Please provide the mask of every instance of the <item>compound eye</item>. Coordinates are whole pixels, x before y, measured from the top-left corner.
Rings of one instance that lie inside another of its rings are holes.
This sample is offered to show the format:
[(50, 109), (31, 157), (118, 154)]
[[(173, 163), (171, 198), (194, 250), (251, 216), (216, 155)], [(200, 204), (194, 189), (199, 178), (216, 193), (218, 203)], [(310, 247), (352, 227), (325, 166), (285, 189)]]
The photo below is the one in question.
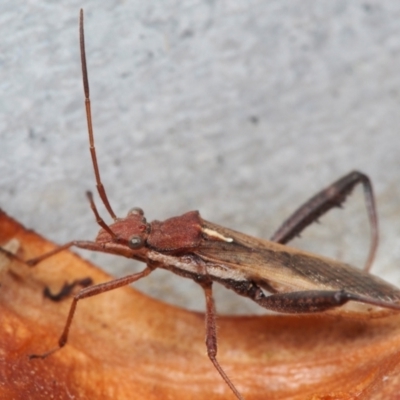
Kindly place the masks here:
[(143, 216), (144, 215), (144, 211), (141, 208), (137, 207), (133, 207), (133, 208), (129, 210), (128, 215), (139, 215)]
[(144, 242), (141, 236), (135, 235), (134, 235), (129, 239), (128, 244), (128, 246), (132, 249), (139, 249), (144, 246)]

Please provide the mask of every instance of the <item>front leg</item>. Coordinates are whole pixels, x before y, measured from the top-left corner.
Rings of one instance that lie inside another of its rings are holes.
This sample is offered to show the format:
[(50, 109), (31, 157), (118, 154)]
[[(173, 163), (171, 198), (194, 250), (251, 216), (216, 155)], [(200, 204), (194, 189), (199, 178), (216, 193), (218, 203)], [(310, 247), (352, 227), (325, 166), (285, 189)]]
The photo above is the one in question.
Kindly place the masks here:
[(78, 301), (112, 290), (128, 285), (148, 275), (152, 272), (153, 268), (148, 265), (143, 271), (120, 278), (119, 278), (106, 282), (87, 287), (78, 292), (73, 298), (63, 331), (58, 341), (58, 346), (42, 354), (30, 354), (29, 359), (39, 358), (43, 359), (61, 349), (67, 342), (70, 328), (75, 312)]
[(270, 240), (278, 243), (285, 244), (298, 235), (309, 225), (317, 220), (321, 216), (334, 207), (340, 207), (347, 197), (358, 183), (363, 184), (368, 215), (371, 227), (371, 243), (368, 258), (364, 268), (365, 271), (369, 271), (375, 256), (378, 243), (378, 224), (376, 208), (372, 185), (368, 176), (357, 171), (353, 171), (333, 183), (315, 195), (301, 206), (287, 219), (284, 222), (274, 234)]

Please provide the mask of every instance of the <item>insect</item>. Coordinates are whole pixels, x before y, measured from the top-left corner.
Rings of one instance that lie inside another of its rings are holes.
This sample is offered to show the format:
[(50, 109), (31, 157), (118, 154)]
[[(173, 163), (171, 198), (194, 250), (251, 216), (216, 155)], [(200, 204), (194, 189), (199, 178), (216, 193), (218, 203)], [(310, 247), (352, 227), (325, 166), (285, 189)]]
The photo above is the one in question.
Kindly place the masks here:
[[(84, 39), (83, 14), (80, 10), (80, 39), (81, 59), (90, 150), (98, 193), (113, 221), (110, 225), (104, 221), (97, 210), (91, 192), (86, 193), (97, 222), (101, 228), (95, 241), (72, 241), (44, 255), (24, 262), (32, 266), (49, 257), (72, 246), (132, 258), (143, 262), (147, 266), (140, 272), (107, 282), (86, 287), (74, 295), (64, 329), (56, 347), (42, 354), (31, 355), (30, 358), (45, 358), (66, 345), (78, 301), (127, 285), (145, 277), (159, 267), (194, 281), (202, 287), (206, 302), (206, 346), (209, 359), (237, 399), (244, 399), (217, 360), (216, 312), (212, 292), (212, 283), (217, 282), (239, 294), (249, 298), (262, 307), (279, 312), (300, 314), (333, 311), (344, 308), (365, 316), (380, 316), (389, 311), (400, 311), (400, 290), (380, 279), (368, 273), (374, 258), (378, 242), (378, 226), (375, 202), (371, 182), (367, 176), (357, 171), (349, 173), (317, 194), (299, 208), (286, 220), (269, 241), (258, 239), (204, 220), (196, 210), (162, 221), (147, 222), (142, 209), (134, 208), (123, 218), (117, 218), (108, 200), (106, 191), (101, 181), (94, 141)], [(371, 247), (364, 271), (339, 262), (288, 247), (286, 244), (320, 216), (334, 207), (338, 207), (357, 184), (363, 184), (372, 234)], [(63, 288), (59, 295), (52, 296), (57, 300), (69, 294), (75, 283)], [(75, 284), (87, 285), (91, 281), (83, 280)]]

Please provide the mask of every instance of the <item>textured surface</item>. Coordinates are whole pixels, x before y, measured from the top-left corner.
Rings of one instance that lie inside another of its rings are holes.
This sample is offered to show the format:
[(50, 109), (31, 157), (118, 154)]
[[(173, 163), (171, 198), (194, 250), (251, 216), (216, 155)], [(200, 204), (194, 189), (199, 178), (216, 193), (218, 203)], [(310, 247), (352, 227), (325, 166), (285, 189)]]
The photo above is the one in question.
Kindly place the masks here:
[[(234, 399), (232, 393), (215, 370), (206, 355), (204, 340), (204, 315), (180, 309), (155, 300), (127, 287), (78, 303), (68, 342), (64, 348), (44, 360), (30, 360), (26, 355), (53, 348), (64, 324), (70, 301), (55, 302), (42, 298), (41, 289), (47, 284), (54, 293), (60, 288), (59, 282), (64, 279), (74, 280), (90, 275), (97, 284), (110, 278), (105, 273), (71, 253), (65, 252), (54, 257), (59, 267), (54, 269), (52, 260), (45, 261), (33, 270), (0, 255), (0, 270), (7, 270), (0, 278), (0, 338), (0, 398), (16, 400), (79, 399), (110, 399), (161, 400), (165, 399), (210, 400)], [(299, 317), (286, 315), (262, 316), (229, 316), (218, 319), (219, 361), (246, 400), (272, 399), (287, 400), (397, 400), (400, 387), (400, 314), (376, 319), (332, 318), (325, 314)], [(0, 212), (0, 243), (12, 244), (17, 254), (31, 257), (52, 248), (51, 244), (23, 228)]]
[[(65, 5), (37, 1), (0, 4), (0, 206), (23, 223), (58, 243), (76, 239), (92, 239), (98, 230), (84, 195), (85, 190), (94, 188), (93, 174), (88, 153), (78, 46), (78, 12), (81, 5), (86, 11), (86, 37), (96, 139), (103, 179), (116, 212), (122, 216), (133, 206), (144, 207), (148, 220), (163, 219), (197, 208), (207, 220), (267, 239), (292, 210), (322, 187), (352, 169), (360, 169), (369, 175), (375, 184), (381, 224), (381, 243), (375, 268), (377, 273), (399, 286), (400, 234), (400, 189), (399, 182), (400, 160), (399, 66), (400, 60), (400, 3), (393, 1), (370, 2), (282, 1), (169, 1), (164, 2), (72, 1)], [(365, 261), (369, 236), (362, 197), (358, 195), (347, 203), (346, 211), (336, 211), (303, 234), (303, 239), (293, 244), (359, 265)], [(155, 273), (146, 280), (150, 293), (202, 310), (201, 290), (183, 286), (182, 280)], [(115, 275), (131, 269), (131, 261), (92, 255), (93, 260)], [(217, 303), (219, 310), (231, 311), (238, 306), (223, 293)]]

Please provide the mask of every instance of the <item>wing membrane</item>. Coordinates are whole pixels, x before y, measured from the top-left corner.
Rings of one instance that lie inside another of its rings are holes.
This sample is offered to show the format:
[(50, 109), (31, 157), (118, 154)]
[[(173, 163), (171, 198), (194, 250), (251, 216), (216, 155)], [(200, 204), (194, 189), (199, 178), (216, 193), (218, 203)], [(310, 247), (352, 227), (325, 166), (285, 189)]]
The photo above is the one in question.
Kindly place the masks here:
[(194, 252), (209, 265), (215, 264), (219, 266), (219, 271), (226, 271), (225, 277), (229, 280), (229, 271), (234, 271), (236, 280), (241, 275), (244, 279), (253, 280), (263, 286), (262, 283), (278, 292), (283, 292), (299, 290), (345, 290), (352, 293), (368, 296), (379, 300), (390, 301), (400, 300), (400, 290), (377, 277), (349, 265), (332, 260), (328, 258), (319, 256), (272, 242), (256, 238), (204, 221), (204, 226), (208, 230), (216, 232), (227, 240), (217, 240), (212, 237), (205, 237), (200, 248)]

